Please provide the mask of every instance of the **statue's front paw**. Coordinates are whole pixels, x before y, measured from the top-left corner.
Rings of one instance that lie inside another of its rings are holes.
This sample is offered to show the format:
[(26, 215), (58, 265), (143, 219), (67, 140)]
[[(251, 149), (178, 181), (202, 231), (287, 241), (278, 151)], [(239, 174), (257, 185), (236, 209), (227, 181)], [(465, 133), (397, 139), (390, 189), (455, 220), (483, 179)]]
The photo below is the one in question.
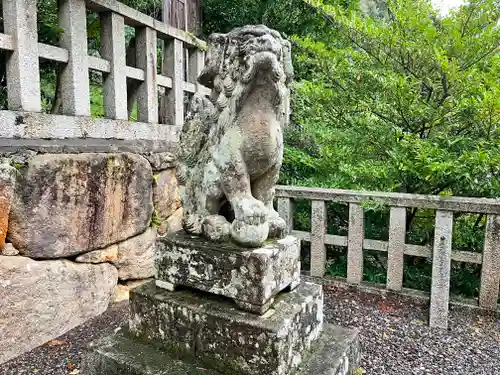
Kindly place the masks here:
[(185, 232), (189, 234), (198, 235), (202, 233), (202, 220), (201, 216), (197, 215), (190, 214), (184, 216), (182, 222), (182, 226)]
[(236, 220), (237, 220), (249, 225), (260, 225), (266, 223), (268, 216), (268, 211), (265, 205), (260, 201), (252, 197), (253, 198), (246, 198), (239, 200), (235, 203), (233, 208), (234, 210)]
[(246, 223), (242, 221), (238, 220), (234, 220), (231, 226), (231, 235), (234, 241), (243, 246), (248, 247), (260, 247), (267, 240), (269, 232), (269, 225), (265, 220), (263, 223), (255, 225)]
[(203, 221), (202, 228), (204, 236), (210, 240), (214, 242), (224, 242), (229, 241), (231, 232), (231, 225), (226, 219), (226, 218), (220, 215), (211, 215), (206, 217)]
[(270, 215), (269, 222), (269, 233), (268, 238), (280, 239), (284, 238), (286, 235), (288, 230), (287, 225), (284, 219), (282, 219), (276, 212), (276, 215)]

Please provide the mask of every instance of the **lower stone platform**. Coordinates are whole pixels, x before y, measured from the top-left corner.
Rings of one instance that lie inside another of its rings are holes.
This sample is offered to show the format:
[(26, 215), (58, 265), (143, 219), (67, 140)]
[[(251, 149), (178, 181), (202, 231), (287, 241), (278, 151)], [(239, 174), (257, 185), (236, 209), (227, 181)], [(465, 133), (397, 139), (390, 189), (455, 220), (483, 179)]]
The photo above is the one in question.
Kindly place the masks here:
[(131, 291), (129, 331), (131, 336), (155, 346), (160, 347), (179, 358), (197, 359), (207, 367), (228, 374), (257, 375), (282, 375), (287, 374), (301, 363), (303, 355), (309, 351), (312, 345), (319, 337), (323, 327), (323, 291), (320, 285), (304, 282), (291, 292), (279, 294), (266, 314), (261, 316), (238, 309), (231, 300), (195, 290), (178, 290), (173, 293), (157, 287), (152, 281)]
[[(236, 372), (228, 372), (222, 373), (211, 370), (201, 363), (181, 361), (170, 356), (160, 349), (134, 340), (124, 333), (120, 333), (102, 339), (91, 344), (83, 355), (82, 373), (86, 375), (222, 375), (227, 374), (240, 375)], [(299, 367), (288, 375), (354, 375), (359, 373), (360, 359), (360, 350), (357, 331), (343, 328), (333, 325), (326, 324), (320, 338), (312, 345), (311, 350), (306, 353)], [(272, 372), (262, 372), (261, 375), (268, 375)]]

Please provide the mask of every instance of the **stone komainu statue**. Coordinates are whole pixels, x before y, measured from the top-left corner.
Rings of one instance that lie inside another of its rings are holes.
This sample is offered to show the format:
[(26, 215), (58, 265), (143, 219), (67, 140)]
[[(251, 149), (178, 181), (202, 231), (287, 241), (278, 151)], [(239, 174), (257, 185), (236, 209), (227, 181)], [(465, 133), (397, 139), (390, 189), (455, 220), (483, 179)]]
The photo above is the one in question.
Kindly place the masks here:
[[(187, 233), (201, 235), (213, 241), (225, 241), (231, 239), (244, 246), (260, 246), (267, 238), (280, 238), (286, 233), (286, 223), (273, 208), (274, 188), (279, 176), (283, 155), (283, 130), (289, 120), (289, 89), (293, 76), (290, 43), (282, 38), (278, 32), (261, 25), (237, 28), (227, 34), (214, 34), (210, 36), (204, 69), (198, 78), (199, 82), (212, 90), (210, 99), (196, 94), (193, 98), (182, 130), (179, 148), (177, 176), (181, 187), (181, 195), (184, 209), (183, 228)], [(224, 214), (224, 207), (230, 207)]]

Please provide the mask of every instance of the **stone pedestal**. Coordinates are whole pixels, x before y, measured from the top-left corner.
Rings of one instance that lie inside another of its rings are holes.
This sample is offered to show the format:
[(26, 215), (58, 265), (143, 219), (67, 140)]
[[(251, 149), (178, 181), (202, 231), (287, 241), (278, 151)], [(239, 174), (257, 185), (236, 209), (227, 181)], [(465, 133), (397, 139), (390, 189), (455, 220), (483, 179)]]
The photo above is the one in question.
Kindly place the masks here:
[(176, 286), (186, 286), (214, 294), (231, 298), (241, 309), (259, 314), (265, 313), (269, 308), (277, 294), (285, 289), (292, 290), (300, 283), (300, 240), (294, 237), (289, 236), (282, 240), (271, 241), (266, 245), (257, 249), (242, 248), (233, 244), (216, 244), (208, 242), (200, 237), (192, 236), (179, 232), (172, 236), (157, 241), (158, 256), (156, 262), (156, 274), (157, 286), (173, 291)]
[[(89, 375), (199, 375), (341, 375), (353, 374), (359, 365), (360, 354), (357, 332), (323, 323), (323, 291), (320, 285), (299, 281), (298, 240), (292, 237), (270, 243), (260, 249), (243, 249), (230, 245), (216, 245), (181, 233), (159, 243), (157, 263), (157, 279), (131, 291), (129, 325), (122, 334), (108, 337), (92, 344), (84, 357), (84, 372)], [(176, 287), (167, 289), (168, 283)], [(261, 306), (257, 310), (248, 306)]]
[(254, 375), (267, 374), (287, 374), (300, 363), (301, 356), (319, 336), (323, 326), (323, 294), (321, 286), (308, 283), (301, 284), (292, 292), (279, 295), (271, 308), (262, 316), (240, 310), (231, 302), (216, 296), (202, 294), (192, 291), (182, 291), (170, 292), (157, 288), (153, 283), (138, 288), (131, 292), (131, 313), (129, 325), (130, 333), (142, 341), (161, 347), (181, 358), (195, 358), (207, 366), (225, 373)]

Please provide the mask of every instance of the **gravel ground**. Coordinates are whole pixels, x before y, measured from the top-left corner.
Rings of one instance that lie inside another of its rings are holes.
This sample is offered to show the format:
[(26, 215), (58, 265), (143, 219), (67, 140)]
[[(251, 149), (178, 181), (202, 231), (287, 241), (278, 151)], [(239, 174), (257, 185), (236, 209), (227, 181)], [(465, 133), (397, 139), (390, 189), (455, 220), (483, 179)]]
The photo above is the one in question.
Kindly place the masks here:
[[(404, 297), (384, 297), (372, 294), (351, 291), (333, 286), (327, 286), (325, 298), (325, 315), (327, 320), (341, 325), (360, 329), (363, 352), (362, 364), (365, 374), (376, 375), (432, 374), (449, 375), (500, 375), (500, 314), (486, 314), (465, 308), (452, 308), (450, 314), (450, 322), (448, 331), (430, 329), (427, 324), (428, 309), (426, 305)], [(94, 339), (111, 333), (126, 321), (127, 302), (111, 305), (106, 313), (69, 332), (64, 336), (0, 366), (0, 375), (20, 375), (29, 374), (52, 375), (85, 374), (79, 369), (82, 346)]]
[(428, 305), (405, 297), (388, 297), (360, 292), (356, 293), (332, 285), (325, 288), (327, 307), (325, 311), (326, 318), (329, 322), (360, 329), (362, 350), (362, 367), (369, 375), (400, 375), (405, 374), (420, 375), (429, 374), (452, 375), (500, 375), (500, 313), (489, 314), (464, 307), (451, 307), (448, 330), (430, 329), (427, 323), (428, 315)]
[(0, 375), (27, 375), (25, 374), (38, 375), (85, 375), (83, 371), (80, 371), (80, 364), (82, 351), (82, 347), (93, 340), (110, 334), (127, 320), (128, 306), (128, 302), (124, 301), (116, 304), (112, 304), (105, 313), (70, 331), (61, 337), (31, 351), (0, 366)]

